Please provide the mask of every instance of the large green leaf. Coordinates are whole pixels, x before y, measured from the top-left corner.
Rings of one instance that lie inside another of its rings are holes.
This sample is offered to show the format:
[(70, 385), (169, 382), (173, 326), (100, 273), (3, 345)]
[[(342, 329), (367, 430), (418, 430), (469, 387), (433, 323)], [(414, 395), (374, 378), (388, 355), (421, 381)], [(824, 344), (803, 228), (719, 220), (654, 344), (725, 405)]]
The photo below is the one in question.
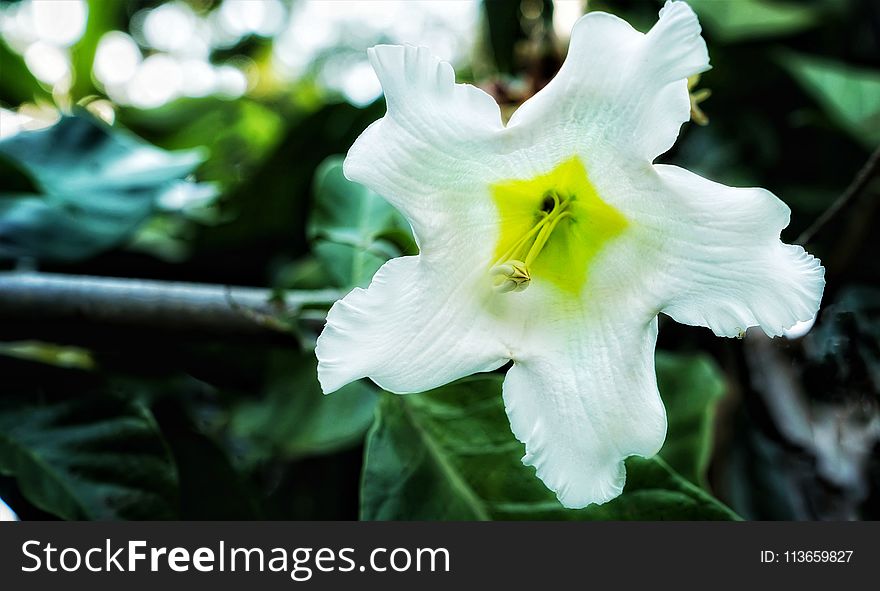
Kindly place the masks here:
[(829, 117), (869, 149), (875, 148), (880, 142), (880, 71), (872, 69), (858, 68), (839, 62), (790, 52), (785, 52), (780, 58), (782, 64), (809, 94), (821, 105)]
[(0, 155), (27, 175), (36, 187), (35, 191), (23, 191), (14, 175), (4, 175), (0, 185), (0, 258), (32, 257), (39, 259), (72, 261), (84, 259), (119, 244), (153, 213), (156, 201), (166, 192), (195, 189), (195, 185), (181, 180), (197, 167), (204, 157), (202, 151), (167, 152), (85, 116), (71, 116), (44, 130), (20, 133), (0, 142)]
[(386, 201), (369, 189), (345, 179), (342, 169), (342, 158), (337, 156), (326, 159), (316, 172), (315, 189), (315, 200), (307, 230), (308, 235), (313, 245), (313, 253), (322, 262), (334, 285), (341, 287), (366, 286), (374, 274), (385, 261), (404, 252), (414, 252), (415, 248), (407, 221)]
[(702, 22), (710, 31), (713, 38), (728, 42), (778, 36), (796, 33), (819, 24), (820, 15), (816, 7), (789, 0), (787, 2), (775, 0), (689, 0), (689, 4), (693, 7)]
[(553, 494), (536, 478), (534, 469), (521, 464), (524, 448), (511, 433), (501, 397), (501, 375), (491, 374), (471, 377), (427, 393), (407, 396), (382, 395), (377, 422), (369, 434), (363, 480), (361, 514), (367, 520), (472, 519), (554, 519), (577, 520), (614, 519), (737, 519), (732, 511), (678, 474), (661, 459), (630, 458), (627, 462), (628, 476), (625, 493), (610, 503), (581, 510), (567, 510), (560, 505)]
[(257, 448), (255, 455), (263, 458), (278, 457), (291, 458), (332, 452), (360, 443), (373, 420), (378, 399), (375, 389), (362, 382), (355, 382), (330, 395), (324, 396), (316, 377), (316, 359), (312, 353), (273, 353), (268, 370), (270, 377), (262, 399), (244, 401), (233, 410), (231, 427), (234, 434), (248, 441)]
[(723, 375), (711, 359), (704, 355), (676, 355), (658, 352), (656, 358), (658, 384), (668, 415), (668, 436), (660, 454), (673, 469), (694, 483), (706, 487), (706, 474), (712, 449), (712, 429), (717, 405), (725, 390)]
[(0, 397), (0, 474), (14, 476), (25, 499), (40, 509), (65, 519), (168, 519), (177, 516), (177, 474), (174, 462), (150, 413), (142, 406), (114, 395), (104, 386), (70, 372), (60, 372), (46, 366), (39, 378), (22, 376), (17, 379), (4, 372), (5, 387)]

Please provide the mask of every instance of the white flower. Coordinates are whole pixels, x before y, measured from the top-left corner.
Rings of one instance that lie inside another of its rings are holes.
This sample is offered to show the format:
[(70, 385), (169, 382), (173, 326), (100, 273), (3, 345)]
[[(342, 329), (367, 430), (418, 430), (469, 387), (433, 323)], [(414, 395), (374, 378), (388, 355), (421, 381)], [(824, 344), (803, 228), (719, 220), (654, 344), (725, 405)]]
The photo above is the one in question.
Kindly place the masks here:
[(0, 498), (0, 521), (19, 521), (18, 517), (12, 509)]
[(659, 311), (682, 323), (708, 327), (718, 336), (734, 337), (754, 325), (773, 337), (816, 314), (824, 287), (824, 268), (801, 247), (781, 243), (780, 232), (789, 223), (790, 209), (764, 188), (729, 188), (674, 166), (652, 164), (652, 160), (671, 147), (690, 111), (687, 77), (709, 69), (707, 52), (695, 14), (684, 2), (668, 2), (660, 12), (659, 22), (645, 35), (608, 13), (589, 13), (574, 25), (568, 58), (553, 81), (519, 108), (505, 127), (494, 99), (472, 86), (455, 84), (453, 69), (421, 47), (377, 46), (368, 53), (386, 94), (388, 113), (359, 136), (343, 164), (346, 176), (382, 194), (410, 220), (421, 254), (391, 260), (377, 272), (368, 290), (356, 289), (333, 306), (317, 345), (319, 379), (326, 393), (365, 376), (395, 394), (424, 391), (473, 373), (495, 370), (512, 359), (502, 394), (514, 435), (527, 446), (524, 459), (565, 506), (574, 508), (608, 501), (622, 492), (627, 455), (652, 456), (662, 447), (667, 417), (655, 383), (654, 356)]

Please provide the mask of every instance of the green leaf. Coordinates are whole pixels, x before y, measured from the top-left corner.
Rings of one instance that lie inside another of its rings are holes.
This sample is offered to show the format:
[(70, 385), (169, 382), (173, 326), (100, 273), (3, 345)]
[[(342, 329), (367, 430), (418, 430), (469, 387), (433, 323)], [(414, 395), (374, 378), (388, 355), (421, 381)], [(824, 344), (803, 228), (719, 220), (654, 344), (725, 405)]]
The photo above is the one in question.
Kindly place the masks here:
[(316, 173), (315, 190), (315, 201), (306, 233), (313, 244), (313, 253), (325, 266), (334, 286), (343, 287), (366, 286), (379, 267), (390, 258), (398, 256), (403, 252), (415, 252), (416, 248), (407, 222), (389, 203), (370, 190), (345, 178), (342, 169), (342, 157), (334, 156), (324, 161)]
[(263, 399), (245, 401), (233, 410), (231, 426), (233, 434), (248, 441), (257, 448), (257, 455), (263, 458), (278, 457), (293, 458), (333, 452), (361, 443), (374, 418), (378, 397), (375, 389), (362, 382), (355, 382), (330, 395), (324, 396), (316, 377), (317, 362), (313, 354), (286, 352), (282, 354), (273, 353), (268, 370), (270, 377)]
[(472, 519), (552, 519), (575, 520), (615, 519), (737, 519), (732, 511), (678, 474), (661, 459), (630, 458), (627, 462), (628, 476), (624, 494), (609, 503), (580, 510), (566, 510), (535, 475), (535, 470), (520, 463), (525, 449), (511, 433), (501, 397), (502, 375), (488, 374), (468, 378), (427, 393), (405, 396), (383, 395), (376, 424), (369, 435), (362, 488), (361, 517), (368, 520)]
[(786, 2), (771, 0), (688, 0), (704, 25), (710, 30), (712, 37), (725, 42), (733, 42), (754, 39), (780, 36), (797, 33), (817, 25), (820, 20), (820, 14), (816, 7), (797, 3), (790, 0)]
[(843, 63), (816, 57), (787, 52), (780, 55), (780, 62), (798, 82), (822, 107), (829, 117), (868, 149), (874, 149), (880, 142), (880, 71), (853, 67)]
[(367, 287), (376, 272), (391, 256), (383, 256), (371, 250), (361, 249), (349, 244), (342, 244), (321, 239), (317, 239), (314, 243), (312, 248), (313, 254), (320, 264), (323, 271), (328, 277), (329, 281), (325, 280), (321, 285), (330, 285), (336, 287)]
[(712, 449), (712, 429), (717, 405), (725, 390), (723, 375), (711, 359), (704, 355), (680, 355), (658, 352), (656, 358), (658, 385), (668, 414), (668, 436), (660, 454), (668, 464), (691, 482), (707, 488), (706, 475)]
[(195, 169), (205, 156), (199, 151), (169, 153), (85, 116), (62, 117), (57, 124), (47, 129), (21, 133), (0, 142), (0, 158), (5, 158), (27, 175), (36, 187), (36, 192), (21, 192), (20, 181), (5, 175), (0, 186), (0, 258), (33, 257), (39, 259), (65, 261), (81, 260), (118, 245), (133, 233), (153, 212), (156, 201), (169, 191), (196, 190), (196, 185), (180, 180)]
[(4, 370), (5, 390), (0, 399), (0, 474), (13, 476), (25, 498), (36, 507), (64, 519), (170, 519), (177, 515), (177, 474), (175, 465), (151, 415), (145, 408), (112, 394), (101, 384), (81, 379), (77, 372), (43, 369), (39, 378), (10, 380), (9, 372)]
[[(217, 519), (226, 520), (245, 520), (262, 518), (257, 496), (249, 484), (236, 469), (226, 451), (213, 439), (200, 431), (178, 400), (164, 404), (156, 415), (174, 459), (179, 476), (180, 519), (187, 520)], [(216, 494), (219, 489), (223, 494)]]

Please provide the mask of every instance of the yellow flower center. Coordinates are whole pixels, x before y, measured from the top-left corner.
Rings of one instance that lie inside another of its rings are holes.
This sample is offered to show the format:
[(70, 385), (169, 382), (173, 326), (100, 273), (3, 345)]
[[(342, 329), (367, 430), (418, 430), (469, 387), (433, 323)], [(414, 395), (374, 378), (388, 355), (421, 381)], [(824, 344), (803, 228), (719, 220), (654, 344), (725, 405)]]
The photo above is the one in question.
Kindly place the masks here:
[(549, 172), (531, 179), (505, 181), (492, 185), (490, 189), (499, 212), (500, 232), (495, 251), (495, 261), (490, 270), (495, 288), (499, 292), (522, 291), (534, 280), (547, 280), (567, 292), (578, 294), (586, 283), (589, 265), (604, 245), (624, 231), (628, 224), (626, 219), (614, 208), (601, 199), (588, 177), (586, 169), (580, 159), (575, 156), (565, 161)]

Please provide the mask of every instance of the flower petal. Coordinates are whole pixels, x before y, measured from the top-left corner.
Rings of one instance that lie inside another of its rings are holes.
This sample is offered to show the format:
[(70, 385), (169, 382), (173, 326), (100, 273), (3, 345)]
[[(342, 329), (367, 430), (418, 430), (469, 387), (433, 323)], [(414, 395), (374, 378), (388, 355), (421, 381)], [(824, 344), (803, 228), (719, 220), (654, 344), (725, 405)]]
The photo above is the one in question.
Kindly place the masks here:
[(650, 161), (672, 147), (682, 123), (689, 119), (690, 103), (686, 80), (689, 76), (709, 69), (707, 51), (696, 16), (688, 5), (682, 2), (667, 2), (661, 11), (659, 20), (647, 34), (639, 33), (626, 22), (610, 14), (598, 12), (587, 14), (576, 23), (572, 33), (568, 56), (560, 71), (550, 83), (515, 112), (508, 126), (542, 137), (547, 141), (578, 148), (582, 154), (609, 149)]
[(490, 371), (503, 365), (510, 356), (495, 338), (490, 318), (477, 310), (477, 301), (467, 283), (438, 284), (432, 280), (419, 257), (402, 257), (387, 262), (376, 274), (367, 290), (357, 288), (333, 305), (328, 314), (327, 323), (317, 342), (318, 376), (324, 392), (329, 393), (358, 378), (369, 377), (384, 389), (397, 393), (425, 391), (473, 373)]
[(657, 333), (657, 317), (644, 321), (628, 321), (613, 314), (601, 315), (592, 310), (588, 318), (555, 324), (555, 333), (529, 336), (537, 340), (531, 348), (532, 353), (516, 359), (504, 382), (503, 396), (513, 432), (527, 446), (523, 462), (536, 467), (538, 477), (555, 492), (563, 506), (579, 509), (591, 503), (605, 503), (620, 494), (625, 482), (624, 458), (630, 455), (651, 456), (660, 450), (666, 434), (666, 414), (657, 389), (654, 366), (654, 350)]
[(718, 336), (738, 336), (750, 326), (760, 326), (768, 336), (778, 336), (798, 322), (810, 320), (817, 313), (825, 285), (823, 266), (800, 246), (784, 244), (779, 239), (781, 230), (789, 224), (790, 209), (769, 191), (757, 188), (733, 188), (713, 182), (675, 166), (657, 165), (656, 169), (667, 194), (664, 206), (669, 219), (665, 225), (664, 258), (666, 266), (665, 279), (670, 296), (662, 310), (680, 323), (708, 327)]
[(425, 47), (379, 45), (369, 50), (370, 60), (383, 86), (388, 108), (387, 114), (368, 128), (352, 146), (344, 162), (344, 172), (349, 179), (364, 184), (384, 197), (408, 218), (420, 242), (432, 235), (432, 228), (454, 226), (448, 215), (464, 208), (473, 198), (474, 189), (485, 184), (485, 179), (493, 169), (492, 141), (503, 128), (498, 105), (492, 97), (471, 85), (455, 84), (455, 75), (451, 65), (432, 55)]

